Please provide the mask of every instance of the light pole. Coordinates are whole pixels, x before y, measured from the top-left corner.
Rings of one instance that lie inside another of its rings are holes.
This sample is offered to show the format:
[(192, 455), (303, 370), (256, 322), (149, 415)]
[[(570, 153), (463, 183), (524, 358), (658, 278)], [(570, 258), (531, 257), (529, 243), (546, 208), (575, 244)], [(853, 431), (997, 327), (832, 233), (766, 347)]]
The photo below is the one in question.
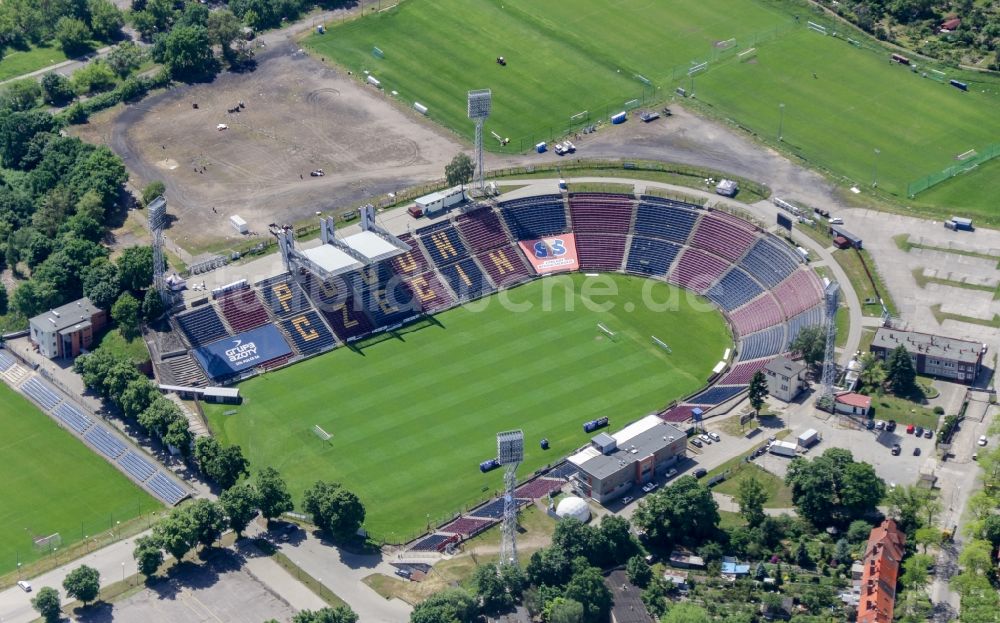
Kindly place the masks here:
[(784, 103), (779, 103), (779, 119), (778, 138), (779, 142), (783, 140), (783, 118), (785, 106)]
[(880, 153), (880, 149), (876, 148), (874, 149), (873, 172), (873, 179), (872, 186), (873, 188), (877, 187), (877, 167), (878, 157)]
[(125, 562), (123, 562), (121, 563), (122, 575), (122, 581), (124, 584), (125, 580)]

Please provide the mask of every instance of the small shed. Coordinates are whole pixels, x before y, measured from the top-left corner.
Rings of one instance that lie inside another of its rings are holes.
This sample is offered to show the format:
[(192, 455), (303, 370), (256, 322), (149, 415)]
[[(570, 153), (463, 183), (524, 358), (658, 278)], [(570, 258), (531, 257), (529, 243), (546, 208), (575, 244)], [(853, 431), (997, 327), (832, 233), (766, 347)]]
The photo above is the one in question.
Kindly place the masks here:
[(231, 224), (236, 231), (240, 234), (246, 234), (249, 232), (247, 222), (243, 218), (238, 215), (232, 215), (230, 219)]
[(465, 193), (461, 186), (458, 186), (447, 189), (431, 193), (415, 199), (415, 203), (427, 216), (433, 216), (442, 211), (452, 206), (460, 203), (466, 199)]
[(851, 415), (868, 416), (871, 408), (871, 397), (852, 392), (845, 392), (835, 396), (835, 408), (836, 412)]
[(720, 180), (716, 186), (715, 192), (720, 195), (729, 197), (733, 197), (737, 194), (739, 189), (736, 181), (725, 179)]
[(834, 238), (836, 244), (836, 238), (839, 237), (844, 238), (849, 244), (851, 246), (860, 250), (863, 248), (863, 243), (862, 238), (853, 234), (839, 225), (830, 225), (829, 231)]

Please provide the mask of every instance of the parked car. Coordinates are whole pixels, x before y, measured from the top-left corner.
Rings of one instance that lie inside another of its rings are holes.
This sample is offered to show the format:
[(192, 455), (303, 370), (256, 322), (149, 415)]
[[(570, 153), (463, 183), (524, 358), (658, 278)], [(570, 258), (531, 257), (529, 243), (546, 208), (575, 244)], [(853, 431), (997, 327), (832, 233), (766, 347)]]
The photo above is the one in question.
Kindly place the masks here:
[(932, 438), (934, 433), (932, 429), (928, 428), (924, 430), (924, 438), (928, 439)]
[(694, 478), (698, 479), (702, 478), (707, 475), (707, 470), (704, 468), (698, 468), (693, 472)]
[(22, 580), (17, 582), (17, 586), (21, 588), (24, 592), (31, 592), (32, 588), (31, 584), (26, 581)]
[(891, 455), (896, 456), (900, 455), (901, 451), (901, 446), (898, 444), (894, 444), (891, 450)]
[(678, 471), (674, 468), (672, 468), (667, 471), (665, 475), (665, 479), (669, 480), (670, 479), (677, 475)]
[(627, 496), (622, 498), (622, 503), (623, 505), (627, 505), (632, 502), (635, 499), (629, 496)]
[(689, 441), (691, 442), (690, 443), (696, 447), (700, 448), (704, 445), (701, 440), (697, 437), (692, 437)]
[(915, 430), (915, 425), (911, 424), (907, 426), (906, 431), (907, 434), (913, 434)]
[(979, 446), (986, 446), (988, 441), (986, 436), (985, 435), (981, 435), (978, 440), (978, 442), (977, 442)]
[(876, 425), (874, 420), (873, 419), (869, 419), (866, 424), (866, 429), (869, 430), (874, 430)]
[(397, 568), (395, 571), (395, 574), (405, 579), (410, 579), (412, 574), (410, 570)]
[(875, 430), (882, 430), (885, 428), (886, 422), (882, 420), (874, 420), (874, 426)]
[(707, 432), (708, 436), (714, 441), (716, 442), (720, 442), (721, 438), (717, 433), (713, 432)]
[(921, 448), (919, 447), (915, 447), (913, 451), (913, 456), (920, 456), (921, 454)]
[(643, 486), (642, 490), (647, 493), (650, 493), (656, 489), (658, 485), (656, 483), (650, 482)]
[(699, 434), (699, 439), (706, 444), (711, 445), (712, 441), (712, 439), (705, 434)]
[(917, 426), (914, 432), (915, 436), (920, 437), (923, 435), (923, 431), (924, 431), (923, 427), (919, 426)]
[(895, 420), (889, 420), (886, 425), (886, 431), (890, 432), (894, 432), (897, 426), (897, 424)]
[(838, 217), (831, 217), (828, 222), (832, 225), (837, 225), (837, 224), (841, 225), (844, 224), (844, 220), (842, 218)]

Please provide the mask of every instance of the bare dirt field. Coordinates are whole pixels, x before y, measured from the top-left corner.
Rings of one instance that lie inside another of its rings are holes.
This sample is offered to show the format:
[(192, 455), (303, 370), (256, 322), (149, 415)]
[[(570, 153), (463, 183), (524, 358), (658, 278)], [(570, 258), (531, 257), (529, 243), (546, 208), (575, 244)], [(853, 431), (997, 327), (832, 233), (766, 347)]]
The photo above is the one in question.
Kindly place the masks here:
[[(235, 235), (228, 217), (239, 213), (254, 231), (263, 232), (269, 222), (298, 220), (312, 213), (442, 177), (445, 163), (464, 147), (453, 136), (389, 102), (386, 95), (298, 51), (296, 44), (284, 42), (259, 51), (257, 70), (243, 74), (222, 74), (212, 83), (176, 87), (132, 105), (99, 115), (76, 132), (86, 140), (109, 145), (127, 163), (135, 189), (159, 178), (166, 184), (170, 213), (176, 217), (169, 236), (192, 253)], [(240, 112), (227, 112), (241, 101), (246, 105)], [(310, 177), (313, 169), (323, 169), (325, 177)], [(228, 130), (217, 130), (217, 124), (227, 124)]]

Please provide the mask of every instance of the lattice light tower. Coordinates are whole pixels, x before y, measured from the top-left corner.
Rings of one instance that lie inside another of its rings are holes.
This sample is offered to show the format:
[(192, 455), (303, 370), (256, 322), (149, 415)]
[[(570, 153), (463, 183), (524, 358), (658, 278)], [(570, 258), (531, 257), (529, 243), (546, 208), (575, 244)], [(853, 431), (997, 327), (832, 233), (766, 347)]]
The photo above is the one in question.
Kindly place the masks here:
[(497, 433), (498, 461), (504, 468), (504, 507), (502, 525), (502, 532), (499, 564), (518, 566), (518, 562), (516, 546), (517, 504), (515, 496), (516, 478), (516, 470), (519, 463), (523, 461), (524, 445), (524, 438), (522, 429)]
[(163, 231), (166, 218), (166, 199), (160, 195), (150, 203), (147, 211), (148, 225), (153, 241), (152, 247), (153, 253), (153, 285), (167, 310), (171, 309), (173, 302), (173, 293), (167, 286), (165, 279), (166, 265), (165, 261)]
[(824, 360), (822, 374), (822, 382), (823, 388), (822, 399), (832, 402), (837, 371), (835, 359), (836, 325), (836, 314), (838, 309), (839, 291), (839, 285), (832, 281), (825, 289), (824, 295), (825, 303), (825, 317), (827, 329)]
[(486, 119), (490, 116), (492, 102), (491, 90), (487, 89), (468, 91), (467, 107), (468, 117), (475, 122), (476, 173), (477, 184), (480, 192), (485, 192), (485, 187), (483, 143), (483, 126)]

